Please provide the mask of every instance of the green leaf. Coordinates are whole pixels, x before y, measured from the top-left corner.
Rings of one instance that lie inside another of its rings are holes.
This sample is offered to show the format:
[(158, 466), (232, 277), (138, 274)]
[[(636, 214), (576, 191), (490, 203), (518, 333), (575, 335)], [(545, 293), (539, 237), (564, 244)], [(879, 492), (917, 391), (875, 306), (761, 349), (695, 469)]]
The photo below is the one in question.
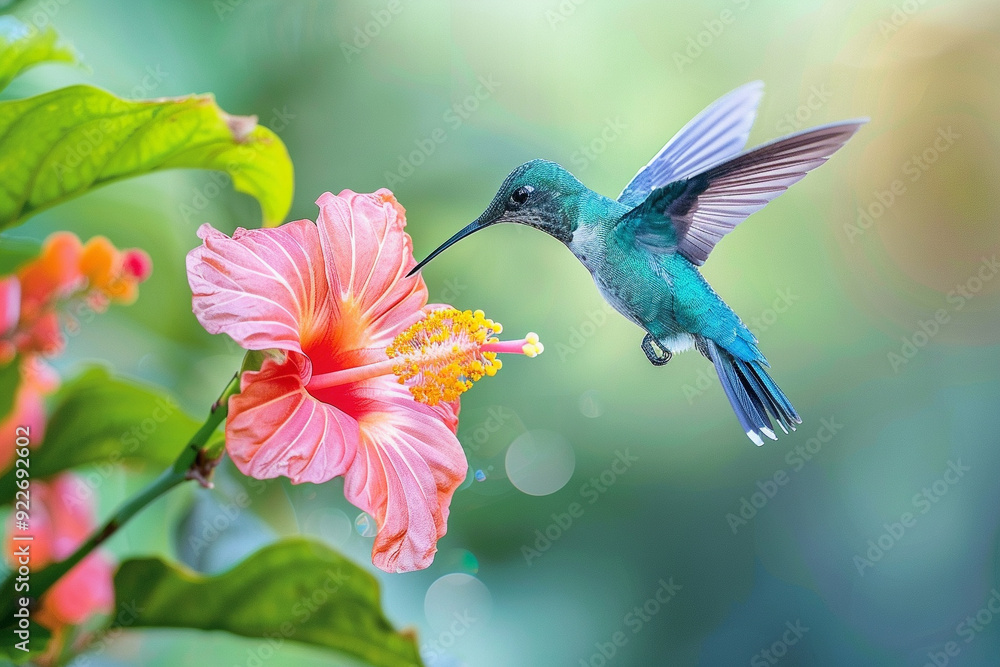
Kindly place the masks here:
[(23, 264), (39, 255), (41, 251), (41, 244), (34, 240), (18, 238), (0, 238), (0, 278), (13, 273)]
[(369, 573), (324, 545), (301, 539), (288, 539), (266, 547), (231, 570), (210, 578), (154, 557), (123, 562), (115, 578), (117, 608), (134, 614), (138, 620), (129, 627), (160, 627), (222, 630), (248, 637), (279, 638), (337, 651), (381, 667), (421, 665), (414, 637), (394, 631), (380, 608), (378, 584)]
[(5, 365), (0, 366), (0, 421), (7, 417), (13, 409), (17, 390), (21, 380), (20, 367), (21, 363), (19, 359), (15, 357), (12, 361)]
[(41, 64), (55, 62), (78, 64), (79, 59), (74, 49), (68, 44), (62, 41), (51, 25), (41, 29), (26, 24), (11, 15), (0, 16), (0, 90), (6, 87), (11, 80), (31, 67)]
[(27, 631), (29, 634), (28, 651), (24, 651), (15, 646), (23, 640), (15, 633), (18, 629), (15, 619), (4, 619), (3, 626), (0, 630), (0, 667), (11, 664), (20, 665), (42, 653), (46, 648), (51, 638), (51, 634), (48, 629), (30, 620)]
[[(175, 459), (200, 425), (185, 414), (168, 395), (136, 383), (113, 378), (102, 368), (93, 368), (62, 387), (56, 396), (55, 407), (47, 423), (44, 440), (32, 449), (30, 462), (32, 479), (41, 479), (74, 467), (98, 464), (99, 468), (121, 464), (145, 464), (159, 468), (166, 467)], [(11, 503), (16, 491), (15, 476), (12, 468), (0, 478), (0, 503)]]
[(76, 85), (22, 100), (0, 102), (0, 172), (4, 177), (4, 188), (0, 189), (0, 229), (17, 224), (30, 215), (105, 184), (154, 171), (175, 168), (197, 168), (223, 171), (229, 176), (235, 189), (253, 196), (261, 203), (264, 225), (278, 224), (290, 209), (293, 186), (292, 165), (285, 146), (272, 131), (256, 124), (256, 117), (230, 116), (219, 108), (210, 94), (155, 101), (128, 101), (93, 87)]

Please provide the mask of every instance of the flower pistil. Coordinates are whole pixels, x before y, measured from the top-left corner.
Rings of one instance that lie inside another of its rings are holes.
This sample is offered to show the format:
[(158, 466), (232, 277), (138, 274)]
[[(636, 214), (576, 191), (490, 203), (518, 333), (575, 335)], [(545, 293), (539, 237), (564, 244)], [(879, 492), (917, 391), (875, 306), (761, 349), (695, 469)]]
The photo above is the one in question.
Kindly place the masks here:
[(533, 357), (545, 350), (536, 333), (529, 333), (523, 339), (503, 341), (496, 337), (503, 331), (502, 325), (486, 317), (482, 310), (462, 311), (448, 307), (434, 310), (395, 337), (386, 350), (387, 360), (363, 366), (314, 376), (308, 385), (308, 389), (321, 389), (389, 374), (396, 375), (400, 384), (406, 384), (416, 400), (429, 405), (455, 400), (483, 376), (494, 376), (502, 366), (498, 353), (514, 353)]

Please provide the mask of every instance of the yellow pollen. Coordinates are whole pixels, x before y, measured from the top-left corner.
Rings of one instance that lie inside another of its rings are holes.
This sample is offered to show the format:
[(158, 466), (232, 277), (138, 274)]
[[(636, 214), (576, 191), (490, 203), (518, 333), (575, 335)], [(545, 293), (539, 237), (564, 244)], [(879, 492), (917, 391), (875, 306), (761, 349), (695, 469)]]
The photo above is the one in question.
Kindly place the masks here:
[(410, 391), (416, 400), (431, 405), (444, 401), (453, 401), (470, 388), (474, 382), (485, 376), (493, 376), (502, 365), (495, 352), (484, 352), (481, 348), (486, 342), (496, 342), (495, 335), (502, 331), (499, 324), (485, 317), (483, 311), (462, 311), (452, 308), (442, 308), (432, 312), (398, 335), (386, 349), (387, 357), (400, 360), (392, 369), (402, 383), (410, 382)]

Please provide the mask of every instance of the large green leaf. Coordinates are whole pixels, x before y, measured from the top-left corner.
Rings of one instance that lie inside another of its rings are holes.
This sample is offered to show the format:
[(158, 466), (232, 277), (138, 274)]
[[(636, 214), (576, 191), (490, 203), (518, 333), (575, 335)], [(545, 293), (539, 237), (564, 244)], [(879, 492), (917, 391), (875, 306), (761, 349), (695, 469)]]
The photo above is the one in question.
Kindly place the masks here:
[(0, 171), (5, 181), (0, 193), (0, 230), (18, 223), (30, 215), (99, 186), (153, 171), (174, 168), (201, 168), (227, 172), (236, 190), (255, 196), (261, 204), (265, 224), (278, 224), (289, 210), (292, 194), (292, 165), (285, 146), (273, 131), (256, 124), (256, 117), (230, 116), (219, 108), (210, 94), (155, 101), (128, 101), (90, 86), (76, 85), (22, 100), (0, 102)]
[(129, 609), (138, 619), (129, 627), (160, 627), (222, 630), (248, 637), (287, 640), (338, 651), (381, 667), (421, 665), (414, 637), (394, 630), (380, 609), (378, 584), (370, 574), (337, 553), (320, 544), (301, 539), (290, 539), (265, 547), (234, 568), (218, 576), (207, 577), (153, 557), (123, 562), (115, 578), (116, 601), (121, 610)]
[(33, 66), (49, 62), (78, 63), (78, 58), (73, 48), (61, 40), (55, 30), (50, 26), (40, 29), (26, 24), (12, 16), (0, 16), (0, 90), (6, 87), (9, 82), (21, 73)]
[[(101, 475), (113, 465), (144, 463), (159, 469), (171, 464), (200, 425), (185, 414), (168, 395), (132, 382), (111, 378), (103, 368), (93, 368), (62, 387), (56, 397), (55, 408), (48, 421), (44, 439), (31, 453), (31, 474), (33, 479), (44, 478), (71, 468), (96, 464)], [(11, 468), (0, 480), (0, 503), (11, 502), (16, 490), (14, 472)]]

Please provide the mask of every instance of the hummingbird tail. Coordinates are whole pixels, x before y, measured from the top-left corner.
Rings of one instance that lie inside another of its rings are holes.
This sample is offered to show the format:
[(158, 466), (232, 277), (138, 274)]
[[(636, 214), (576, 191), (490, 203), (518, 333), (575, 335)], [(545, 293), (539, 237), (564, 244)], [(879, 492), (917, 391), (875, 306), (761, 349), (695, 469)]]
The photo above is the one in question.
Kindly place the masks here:
[(765, 370), (764, 361), (746, 361), (735, 356), (709, 339), (701, 339), (699, 348), (713, 363), (725, 392), (740, 423), (749, 438), (757, 445), (763, 445), (762, 435), (772, 439), (777, 439), (771, 427), (771, 415), (783, 431), (795, 430), (795, 425), (801, 423), (801, 419), (783, 393)]

